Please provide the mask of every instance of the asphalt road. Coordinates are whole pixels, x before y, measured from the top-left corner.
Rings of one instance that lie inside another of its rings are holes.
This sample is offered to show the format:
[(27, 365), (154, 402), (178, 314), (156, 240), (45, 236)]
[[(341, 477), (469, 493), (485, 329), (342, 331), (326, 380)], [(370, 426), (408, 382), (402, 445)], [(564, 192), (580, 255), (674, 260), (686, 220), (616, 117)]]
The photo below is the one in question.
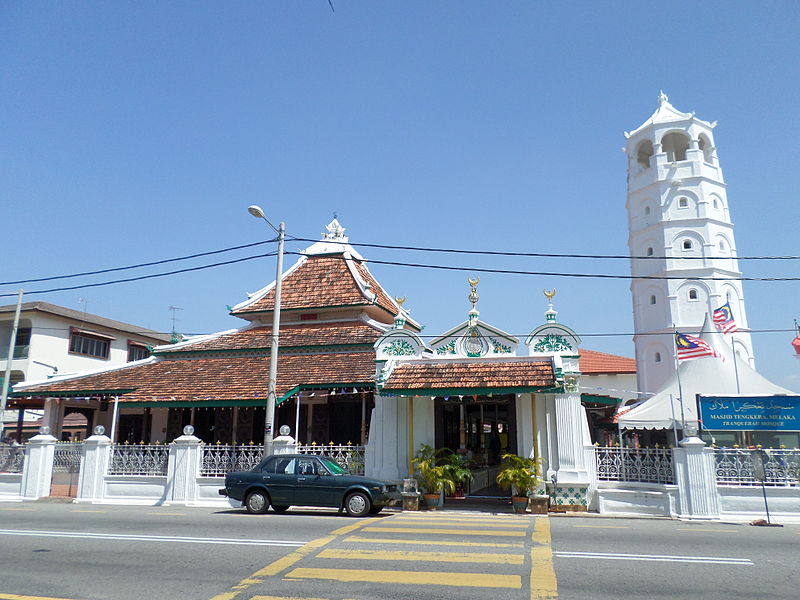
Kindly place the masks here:
[(556, 598), (572, 599), (745, 598), (797, 598), (800, 585), (799, 551), (800, 525), (774, 529), (724, 524), (689, 524), (675, 521), (564, 517), (538, 518), (508, 514), (454, 512), (381, 514), (377, 518), (351, 519), (328, 510), (291, 511), (284, 514), (249, 515), (243, 511), (197, 508), (89, 506), (69, 504), (0, 504), (0, 600), (139, 600), (146, 599), (231, 600), (313, 599), (334, 600), (483, 598), (501, 595), (506, 600)]

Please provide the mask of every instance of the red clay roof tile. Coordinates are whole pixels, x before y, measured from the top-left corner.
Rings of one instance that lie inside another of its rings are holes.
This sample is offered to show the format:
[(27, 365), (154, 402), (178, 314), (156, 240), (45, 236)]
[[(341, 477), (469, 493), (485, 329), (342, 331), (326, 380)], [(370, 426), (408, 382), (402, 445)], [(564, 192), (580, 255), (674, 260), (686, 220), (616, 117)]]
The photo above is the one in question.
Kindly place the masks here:
[(384, 390), (425, 390), (471, 388), (545, 387), (554, 385), (554, 378), (551, 361), (525, 361), (503, 362), (488, 361), (484, 362), (447, 360), (433, 363), (402, 363), (396, 366), (384, 386)]

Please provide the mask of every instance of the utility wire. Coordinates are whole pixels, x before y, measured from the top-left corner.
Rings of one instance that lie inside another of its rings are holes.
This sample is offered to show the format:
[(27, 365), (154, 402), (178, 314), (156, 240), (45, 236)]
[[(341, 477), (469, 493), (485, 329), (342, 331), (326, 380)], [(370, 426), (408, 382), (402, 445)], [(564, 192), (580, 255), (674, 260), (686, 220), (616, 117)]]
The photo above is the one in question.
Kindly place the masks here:
[[(350, 245), (386, 249), (407, 250), (446, 253), (484, 255), (553, 258), (611, 259), (663, 260), (673, 259), (684, 260), (695, 260), (699, 259), (718, 260), (799, 260), (800, 256), (791, 255), (779, 256), (656, 256), (607, 255), (599, 254), (564, 254), (498, 251), (419, 247), (413, 246), (398, 246), (392, 245), (352, 242), (348, 242)], [(312, 242), (317, 242), (317, 239), (290, 237), (291, 241)]]
[(127, 270), (163, 264), (217, 254), (256, 246), (274, 242), (277, 238), (210, 251), (179, 257), (125, 266), (65, 275), (54, 276), (32, 279), (4, 282), (0, 282), (0, 286), (5, 285), (13, 285), (40, 282), (94, 275)]

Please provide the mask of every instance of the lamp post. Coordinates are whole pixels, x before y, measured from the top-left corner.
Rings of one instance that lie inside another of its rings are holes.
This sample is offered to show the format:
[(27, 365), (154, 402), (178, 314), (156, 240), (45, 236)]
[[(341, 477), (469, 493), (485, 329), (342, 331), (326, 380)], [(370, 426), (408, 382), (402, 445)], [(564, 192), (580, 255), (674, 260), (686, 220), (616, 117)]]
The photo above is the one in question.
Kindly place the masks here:
[(268, 392), (265, 409), (264, 442), (264, 455), (269, 455), (273, 453), (273, 427), (276, 399), (276, 387), (280, 322), (281, 300), (281, 281), (285, 232), (285, 222), (280, 222), (278, 229), (267, 219), (263, 210), (259, 206), (253, 205), (248, 207), (248, 212), (255, 217), (264, 220), (278, 235), (278, 241), (276, 279), (270, 352)]

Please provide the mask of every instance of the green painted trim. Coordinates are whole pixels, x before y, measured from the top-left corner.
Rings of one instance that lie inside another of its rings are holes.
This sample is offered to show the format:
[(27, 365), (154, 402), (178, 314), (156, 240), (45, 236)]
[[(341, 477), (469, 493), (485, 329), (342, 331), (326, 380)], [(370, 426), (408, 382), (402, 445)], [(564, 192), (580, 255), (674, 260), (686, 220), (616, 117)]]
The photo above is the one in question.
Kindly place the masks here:
[[(386, 311), (386, 309), (374, 303), (366, 302), (340, 305), (332, 305), (312, 306), (297, 308), (285, 308), (281, 307), (281, 312), (299, 312), (297, 311), (311, 312), (318, 310), (342, 308), (366, 306), (377, 306)], [(232, 313), (229, 313), (235, 316), (272, 313), (274, 309), (269, 309), (267, 310), (255, 310)]]
[(623, 399), (617, 398), (600, 396), (592, 394), (581, 394), (581, 402), (589, 402), (614, 406), (618, 405)]
[[(219, 355), (236, 355), (248, 353), (259, 352), (267, 353), (271, 347), (254, 347), (252, 348), (218, 349), (200, 350), (183, 350), (165, 351), (154, 353), (154, 356), (171, 356), (212, 354)], [(323, 349), (329, 350), (362, 348), (372, 350), (374, 345), (370, 343), (359, 343), (357, 344), (332, 344), (310, 345), (288, 346), (279, 345), (279, 353), (292, 350)]]
[(563, 391), (561, 388), (549, 386), (522, 386), (519, 387), (477, 388), (458, 388), (424, 389), (392, 389), (384, 387), (381, 392), (386, 392), (387, 395), (400, 396), (417, 396), (474, 395), (503, 394), (536, 392), (534, 393), (559, 393)]
[(133, 400), (125, 401), (121, 398), (120, 403), (130, 406), (153, 407), (236, 407), (265, 406), (265, 398), (257, 398), (255, 399), (229, 400), (179, 401), (137, 401)]
[(107, 396), (122, 395), (134, 391), (135, 388), (117, 389), (93, 390), (79, 390), (63, 391), (59, 392), (55, 391), (38, 393), (34, 392), (12, 392), (8, 397), (24, 398), (43, 397), (41, 398), (54, 397), (67, 397), (90, 396), (109, 395)]

